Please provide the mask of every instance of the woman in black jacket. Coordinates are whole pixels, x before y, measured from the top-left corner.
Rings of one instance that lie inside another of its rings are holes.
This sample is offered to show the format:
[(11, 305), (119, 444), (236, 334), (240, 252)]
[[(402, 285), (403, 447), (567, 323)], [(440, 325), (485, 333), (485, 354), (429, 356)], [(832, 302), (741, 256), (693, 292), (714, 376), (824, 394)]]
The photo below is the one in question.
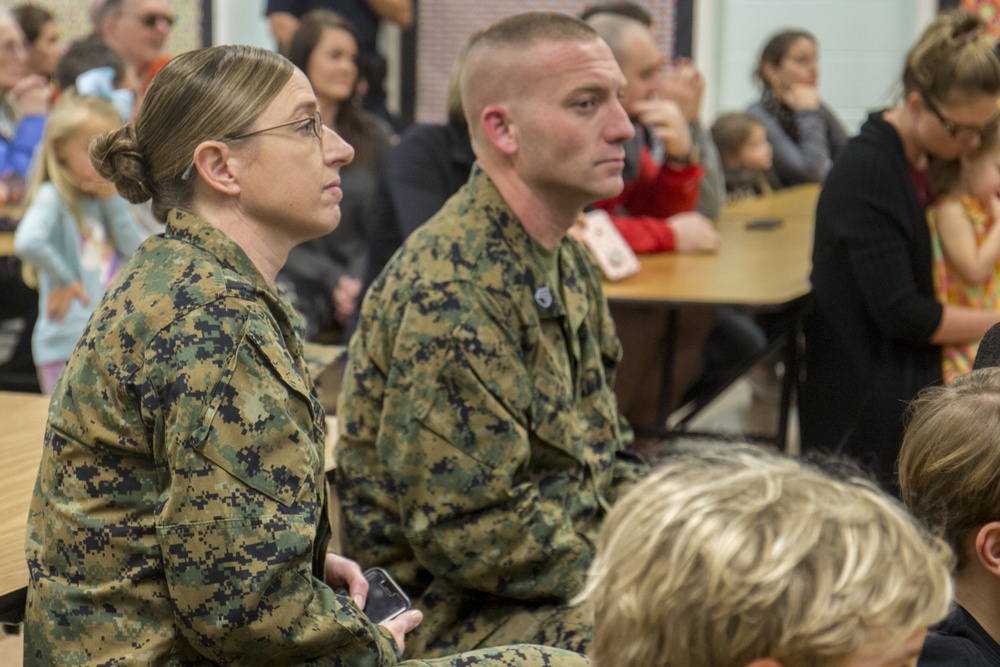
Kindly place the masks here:
[(902, 436), (902, 417), (907, 403), (925, 386), (942, 381), (940, 344), (979, 339), (1000, 317), (1000, 313), (939, 304), (933, 287), (930, 237), (924, 210), (930, 202), (927, 171), (929, 158), (956, 159), (976, 149), (984, 132), (997, 120), (1000, 68), (982, 18), (956, 9), (935, 18), (908, 55), (903, 75), (903, 97), (896, 107), (872, 114), (829, 172), (817, 208), (811, 280), (816, 301), (806, 320), (806, 378), (801, 399), (802, 449), (846, 453), (874, 473), (886, 488), (895, 489), (895, 463)]

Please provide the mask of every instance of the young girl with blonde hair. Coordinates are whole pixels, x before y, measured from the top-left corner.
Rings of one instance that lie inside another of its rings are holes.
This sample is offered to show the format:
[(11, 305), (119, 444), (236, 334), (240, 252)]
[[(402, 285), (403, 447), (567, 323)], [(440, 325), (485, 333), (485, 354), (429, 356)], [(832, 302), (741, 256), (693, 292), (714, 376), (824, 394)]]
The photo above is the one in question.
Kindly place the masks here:
[(68, 93), (63, 96), (50, 113), (42, 141), (39, 159), (27, 196), (28, 207), (15, 233), (15, 252), (37, 275), (39, 298), (39, 314), (32, 338), (32, 350), (43, 391), (49, 394), (102, 295), (119, 268), (121, 260), (131, 255), (142, 241), (127, 203), (117, 195), (114, 186), (100, 177), (89, 161), (89, 145), (94, 138), (121, 125), (119, 114), (111, 103), (98, 97), (81, 97)]
[[(1000, 225), (995, 224), (1000, 217), (1000, 123), (983, 133), (980, 146), (970, 155), (951, 161), (932, 163), (930, 173), (938, 198), (928, 211), (934, 266), (934, 280), (941, 303), (996, 310), (1000, 304)], [(950, 385), (958, 376), (970, 372), (979, 346), (979, 338), (969, 341), (942, 345), (942, 372), (944, 380)]]

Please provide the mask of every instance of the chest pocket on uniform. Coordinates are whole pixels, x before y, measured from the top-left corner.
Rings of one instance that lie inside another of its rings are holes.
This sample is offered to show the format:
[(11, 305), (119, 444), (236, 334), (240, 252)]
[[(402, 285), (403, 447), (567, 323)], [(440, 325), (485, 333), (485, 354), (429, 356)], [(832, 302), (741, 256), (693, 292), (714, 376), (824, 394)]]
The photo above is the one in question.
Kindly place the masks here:
[(528, 455), (526, 414), (533, 394), (531, 382), (511, 345), (503, 340), (499, 331), (493, 326), (476, 326), (472, 323), (461, 323), (452, 330), (449, 356), (430, 386), (418, 390), (421, 397), (414, 405), (418, 418), (424, 426), (467, 455), (490, 467), (513, 464), (526, 460)]
[(251, 317), (237, 350), (228, 382), (220, 384), (212, 398), (213, 405), (209, 408), (210, 422), (201, 449), (204, 456), (252, 488), (287, 506), (294, 503), (302, 490), (303, 484), (321, 476), (316, 440), (316, 419), (309, 391), (295, 369), (292, 359), (276, 339), (277, 333), (258, 318)]

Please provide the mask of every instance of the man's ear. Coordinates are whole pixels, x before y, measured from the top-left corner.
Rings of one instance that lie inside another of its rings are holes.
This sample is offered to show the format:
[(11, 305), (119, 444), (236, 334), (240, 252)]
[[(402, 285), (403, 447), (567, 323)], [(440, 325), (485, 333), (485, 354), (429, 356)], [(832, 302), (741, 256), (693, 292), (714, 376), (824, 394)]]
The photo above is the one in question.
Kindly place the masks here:
[(980, 528), (976, 536), (975, 548), (977, 557), (984, 568), (996, 577), (1000, 578), (1000, 521), (995, 521), (986, 524)]
[(108, 12), (101, 20), (101, 34), (106, 35), (114, 32), (121, 17), (114, 12)]
[(222, 142), (214, 141), (206, 141), (198, 145), (193, 156), (194, 166), (202, 180), (211, 188), (223, 194), (230, 195), (239, 194), (240, 190), (239, 180), (230, 163), (231, 156), (229, 146)]
[(480, 117), (480, 123), (487, 138), (502, 154), (509, 156), (516, 154), (519, 144), (517, 130), (512, 121), (508, 107), (501, 104), (495, 104), (484, 108)]

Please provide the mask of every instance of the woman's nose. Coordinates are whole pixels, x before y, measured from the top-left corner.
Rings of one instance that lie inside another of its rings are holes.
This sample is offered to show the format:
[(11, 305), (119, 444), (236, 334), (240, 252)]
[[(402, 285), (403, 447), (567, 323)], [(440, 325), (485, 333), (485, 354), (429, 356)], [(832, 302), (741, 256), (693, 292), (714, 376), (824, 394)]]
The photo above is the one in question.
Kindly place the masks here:
[(324, 161), (328, 164), (339, 162), (345, 165), (350, 163), (353, 159), (355, 154), (354, 148), (332, 129), (323, 124), (323, 133), (322, 137), (323, 141)]

